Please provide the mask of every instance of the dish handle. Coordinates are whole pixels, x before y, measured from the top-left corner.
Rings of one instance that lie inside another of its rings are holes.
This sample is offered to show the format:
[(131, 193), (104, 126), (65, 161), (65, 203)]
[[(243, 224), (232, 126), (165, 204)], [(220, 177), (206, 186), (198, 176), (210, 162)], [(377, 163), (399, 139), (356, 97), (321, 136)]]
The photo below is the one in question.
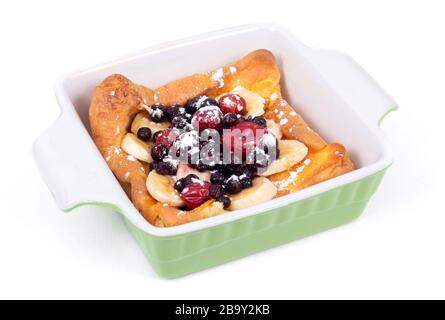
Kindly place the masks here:
[(116, 209), (120, 207), (114, 202), (116, 195), (123, 193), (122, 188), (118, 188), (113, 184), (109, 183), (112, 174), (107, 168), (103, 159), (84, 126), (77, 115), (64, 112), (53, 124), (53, 125), (36, 140), (33, 146), (33, 154), (42, 177), (50, 190), (59, 208), (66, 212), (83, 205), (104, 205)]
[(358, 112), (361, 118), (367, 123), (372, 126), (379, 125), (387, 114), (398, 109), (397, 104), (377, 83), (364, 69), (349, 56), (342, 52), (313, 48), (309, 48), (309, 58), (317, 67), (322, 76), (328, 81), (329, 85), (339, 92), (343, 99)]

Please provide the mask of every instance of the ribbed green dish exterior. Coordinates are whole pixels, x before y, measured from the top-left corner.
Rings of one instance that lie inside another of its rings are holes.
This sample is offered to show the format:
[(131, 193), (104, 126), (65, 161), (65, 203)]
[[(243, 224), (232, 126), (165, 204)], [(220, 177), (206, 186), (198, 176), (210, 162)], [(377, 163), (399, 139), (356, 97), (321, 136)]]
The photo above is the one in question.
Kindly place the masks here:
[(176, 278), (233, 260), (330, 229), (352, 221), (361, 215), (371, 197), (376, 190), (384, 175), (386, 169), (363, 179), (277, 209), (214, 227), (176, 236), (162, 237), (151, 235), (139, 229), (126, 219), (125, 222), (155, 270), (163, 278)]

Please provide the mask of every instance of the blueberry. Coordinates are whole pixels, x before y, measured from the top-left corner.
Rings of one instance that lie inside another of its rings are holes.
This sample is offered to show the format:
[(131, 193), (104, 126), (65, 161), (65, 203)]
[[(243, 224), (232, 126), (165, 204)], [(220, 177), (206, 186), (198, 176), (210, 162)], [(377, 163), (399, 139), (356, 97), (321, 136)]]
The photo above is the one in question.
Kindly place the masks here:
[(265, 118), (261, 116), (257, 116), (252, 119), (252, 123), (253, 122), (262, 127), (265, 128), (267, 127), (267, 123)]
[(240, 181), (237, 176), (232, 176), (226, 181), (225, 188), (226, 191), (231, 194), (236, 194), (242, 191), (242, 186)]
[(191, 174), (187, 175), (184, 179), (184, 182), (186, 186), (192, 183), (194, 183), (193, 179), (194, 180), (199, 180), (199, 177), (197, 175), (193, 174)]
[(223, 173), (226, 178), (228, 178), (235, 174), (235, 171), (233, 166), (229, 165), (223, 165), (222, 169), (221, 167), (221, 172)]
[(172, 120), (172, 126), (179, 129), (182, 129), (186, 127), (188, 123), (186, 119), (184, 117), (180, 116), (175, 116)]
[(146, 127), (142, 127), (138, 130), (137, 135), (137, 137), (141, 140), (145, 142), (147, 142), (151, 139), (152, 135), (152, 132), (150, 128)]
[(217, 102), (216, 100), (211, 98), (208, 98), (204, 100), (199, 107), (215, 106), (219, 106), (218, 100)]
[(199, 159), (196, 165), (196, 170), (200, 171), (201, 172), (208, 170), (208, 166), (206, 165), (202, 159)]
[(231, 127), (239, 123), (239, 119), (237, 114), (233, 113), (228, 113), (224, 116), (223, 121), (223, 125), (226, 129), (227, 128)]
[(186, 185), (185, 183), (185, 179), (184, 178), (180, 178), (182, 179), (177, 180), (174, 185), (174, 187), (178, 192), (182, 192)]
[(238, 122), (239, 123), (246, 121), (245, 117), (243, 115), (239, 114), (237, 114)]
[(175, 175), (177, 172), (177, 168), (173, 163), (169, 162), (155, 162), (153, 163), (153, 167), (159, 175)]
[(162, 144), (158, 144), (153, 147), (151, 151), (151, 156), (154, 161), (162, 161), (168, 153), (168, 151), (166, 147)]
[(182, 106), (178, 104), (172, 106), (167, 108), (166, 113), (166, 119), (170, 121), (172, 121), (173, 118), (179, 116), (184, 116), (186, 113), (185, 108)]
[(149, 112), (151, 116), (152, 121), (157, 123), (162, 122), (166, 120), (166, 108), (164, 105), (160, 104), (156, 104), (152, 106)]
[(190, 114), (194, 114), (201, 106), (203, 99), (206, 99), (203, 97), (197, 97), (192, 99), (186, 104), (185, 108), (186, 112)]
[(210, 181), (215, 184), (220, 184), (224, 183), (225, 179), (225, 177), (223, 173), (219, 171), (215, 171), (211, 176)]
[(244, 189), (252, 187), (253, 183), (252, 179), (249, 177), (245, 175), (241, 175), (239, 179), (241, 183), (243, 189)]
[(209, 189), (209, 193), (210, 197), (215, 198), (213, 199), (218, 199), (224, 195), (224, 189), (222, 185), (220, 184), (211, 184), (210, 188)]
[(217, 200), (217, 201), (222, 203), (225, 210), (226, 209), (231, 206), (231, 200), (228, 196), (224, 195), (220, 197)]
[(244, 175), (245, 175), (251, 178), (253, 177), (253, 173), (254, 169), (253, 165), (249, 164), (241, 164), (236, 167), (235, 174), (239, 176)]

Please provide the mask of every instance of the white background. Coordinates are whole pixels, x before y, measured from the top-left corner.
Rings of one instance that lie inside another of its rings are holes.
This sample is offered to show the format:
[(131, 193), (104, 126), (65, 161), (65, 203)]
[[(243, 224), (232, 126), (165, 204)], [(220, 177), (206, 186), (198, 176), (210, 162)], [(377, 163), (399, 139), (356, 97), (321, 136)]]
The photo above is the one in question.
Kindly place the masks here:
[[(2, 204), (0, 224), (0, 298), (248, 298), (445, 298), (445, 210), (444, 201), (445, 133), (445, 8), (442, 1), (229, 1), (70, 1), (1, 1), (0, 8), (0, 129), (2, 140), (0, 163), (0, 193)], [(158, 43), (222, 28), (257, 21), (280, 22), (308, 45), (347, 51), (399, 102), (400, 110), (388, 116), (381, 127), (395, 149), (396, 161), (362, 217), (352, 224), (177, 280), (163, 280), (157, 277), (117, 216), (98, 208), (82, 208), (68, 215), (60, 212), (36, 170), (30, 151), (31, 143), (59, 115), (52, 88), (54, 80), (59, 74)]]

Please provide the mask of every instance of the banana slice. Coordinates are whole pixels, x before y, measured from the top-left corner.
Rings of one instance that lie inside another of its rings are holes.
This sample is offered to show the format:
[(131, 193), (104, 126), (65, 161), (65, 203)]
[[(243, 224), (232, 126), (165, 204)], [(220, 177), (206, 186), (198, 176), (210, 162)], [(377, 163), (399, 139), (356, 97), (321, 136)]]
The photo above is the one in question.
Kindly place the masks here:
[(306, 146), (302, 143), (296, 140), (279, 140), (280, 157), (271, 163), (264, 172), (259, 172), (259, 176), (269, 176), (273, 174), (281, 172), (289, 169), (297, 163), (304, 159), (306, 157), (308, 150)]
[(200, 180), (205, 181), (210, 181), (210, 177), (211, 175), (210, 171), (199, 172), (199, 171), (192, 168), (189, 165), (185, 164), (180, 164), (177, 171), (176, 178), (178, 180), (185, 177), (190, 174), (194, 174), (198, 176)]
[(137, 136), (131, 133), (127, 133), (124, 138), (121, 144), (122, 149), (127, 153), (137, 159), (141, 161), (151, 163), (152, 159), (150, 153), (151, 148), (151, 144), (144, 142), (137, 138)]
[(173, 177), (161, 175), (152, 170), (149, 174), (147, 178), (146, 185), (148, 191), (154, 199), (162, 203), (172, 206), (176, 207), (180, 207), (184, 205), (184, 203), (180, 197), (179, 192), (175, 190), (173, 186), (175, 181)]
[(266, 120), (268, 130), (279, 140), (281, 140), (282, 136), (282, 133), (280, 127), (275, 121), (271, 120)]
[(139, 129), (143, 127), (147, 127), (150, 128), (153, 134), (158, 131), (161, 131), (166, 129), (170, 127), (170, 126), (169, 122), (166, 122), (156, 123), (150, 120), (147, 114), (143, 112), (137, 114), (131, 126), (131, 132), (135, 134), (136, 135)]
[(254, 178), (252, 187), (244, 190), (238, 194), (231, 197), (232, 202), (228, 209), (231, 211), (237, 210), (253, 206), (254, 205), (265, 202), (274, 198), (277, 193), (277, 189), (275, 185), (268, 179), (263, 177)]

